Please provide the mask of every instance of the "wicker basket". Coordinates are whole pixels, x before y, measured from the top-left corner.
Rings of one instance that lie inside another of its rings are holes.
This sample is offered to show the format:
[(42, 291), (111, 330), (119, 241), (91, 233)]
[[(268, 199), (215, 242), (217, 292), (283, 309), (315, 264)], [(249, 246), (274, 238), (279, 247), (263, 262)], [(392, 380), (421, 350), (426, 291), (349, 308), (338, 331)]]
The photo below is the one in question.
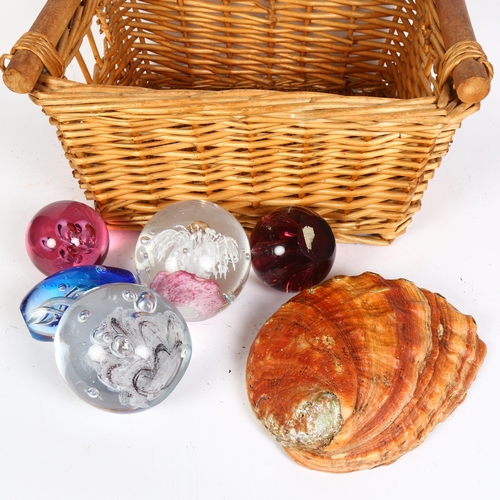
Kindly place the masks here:
[[(27, 92), (58, 128), (58, 135), (76, 178), (110, 227), (140, 227), (157, 211), (173, 201), (192, 199), (212, 200), (233, 213), (248, 231), (265, 212), (280, 206), (295, 205), (310, 207), (329, 221), (339, 241), (388, 244), (405, 231), (414, 213), (419, 209), (424, 192), (463, 119), (479, 109), (479, 102), (488, 92), (493, 70), (473, 35), (464, 0), (294, 0), (69, 0), (50, 0), (32, 27), (1, 61), (5, 83), (14, 91)], [(86, 83), (71, 82), (63, 75), (73, 58), (81, 65)], [(85, 39), (90, 43), (93, 71), (85, 61)]]

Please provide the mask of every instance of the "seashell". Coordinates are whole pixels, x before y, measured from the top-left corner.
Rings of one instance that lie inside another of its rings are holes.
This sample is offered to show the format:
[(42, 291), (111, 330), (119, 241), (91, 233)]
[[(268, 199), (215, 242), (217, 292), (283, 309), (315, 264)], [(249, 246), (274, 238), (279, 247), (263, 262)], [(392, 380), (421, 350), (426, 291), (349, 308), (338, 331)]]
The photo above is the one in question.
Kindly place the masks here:
[(459, 312), (441, 296), (420, 288), (405, 279), (386, 280), (372, 272), (355, 277), (337, 277), (300, 293), (283, 305), (262, 327), (251, 346), (247, 363), (247, 392), (254, 413), (294, 460), (305, 467), (328, 472), (349, 472), (390, 464), (422, 442), (437, 424), (445, 420), (463, 400), (486, 355), (486, 345), (477, 337), (475, 319)]

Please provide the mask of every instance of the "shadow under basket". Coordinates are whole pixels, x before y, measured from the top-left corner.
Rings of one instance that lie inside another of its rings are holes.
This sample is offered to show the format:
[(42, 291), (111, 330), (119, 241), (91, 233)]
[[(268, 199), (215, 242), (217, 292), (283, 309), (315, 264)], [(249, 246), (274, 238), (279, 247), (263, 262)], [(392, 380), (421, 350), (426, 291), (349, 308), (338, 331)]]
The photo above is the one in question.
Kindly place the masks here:
[[(249, 232), (262, 215), (277, 207), (294, 205), (312, 208), (331, 224), (338, 241), (387, 245), (406, 230), (428, 184), (464, 118), (478, 110), (480, 101), (488, 94), (493, 71), (476, 39), (463, 0), (295, 0), (291, 2), (248, 0), (49, 0), (33, 25), (1, 60), (4, 81), (11, 90), (28, 93), (51, 119), (78, 183), (111, 228), (141, 228), (158, 210), (175, 201), (196, 199), (212, 201), (233, 213)], [(67, 75), (78, 61), (85, 83), (76, 82)]]

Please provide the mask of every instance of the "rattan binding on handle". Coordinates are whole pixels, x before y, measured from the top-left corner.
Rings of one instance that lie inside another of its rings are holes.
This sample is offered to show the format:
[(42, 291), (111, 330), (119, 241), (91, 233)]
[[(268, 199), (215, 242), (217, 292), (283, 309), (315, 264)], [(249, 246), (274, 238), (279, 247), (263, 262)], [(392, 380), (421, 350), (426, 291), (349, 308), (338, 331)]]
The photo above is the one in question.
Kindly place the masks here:
[(80, 0), (48, 0), (29, 31), (13, 46), (11, 60), (3, 75), (3, 81), (10, 90), (17, 93), (27, 93), (31, 92), (45, 66), (52, 76), (62, 76), (65, 70), (64, 65), (55, 48), (58, 43), (80, 4)]
[[(492, 67), (487, 61), (481, 46), (477, 43), (466, 5), (465, 0), (435, 0), (437, 10), (445, 48), (447, 52), (446, 60), (451, 62), (452, 71), (446, 71), (446, 79), (451, 72), (458, 97), (463, 103), (473, 103), (480, 102), (489, 94), (493, 72)], [(440, 81), (444, 82), (445, 78), (441, 76)]]
[[(493, 67), (486, 57), (480, 45), (474, 41), (463, 41), (457, 43), (448, 49), (441, 61), (438, 80), (438, 86), (440, 90), (447, 81), (452, 73), (455, 85), (457, 94), (460, 100), (465, 103), (475, 103), (481, 101), (488, 95), (491, 86), (490, 84), (494, 72)], [(467, 68), (478, 71), (469, 72)]]

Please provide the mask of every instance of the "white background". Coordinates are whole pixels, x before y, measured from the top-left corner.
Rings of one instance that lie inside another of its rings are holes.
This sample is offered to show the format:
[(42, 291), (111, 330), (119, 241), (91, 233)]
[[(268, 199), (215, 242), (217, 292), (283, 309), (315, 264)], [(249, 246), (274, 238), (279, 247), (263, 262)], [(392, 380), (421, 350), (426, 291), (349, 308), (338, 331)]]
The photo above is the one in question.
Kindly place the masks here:
[[(247, 401), (244, 379), (247, 351), (261, 324), (290, 296), (264, 288), (252, 273), (242, 294), (230, 309), (207, 322), (190, 324), (194, 345), (193, 359), (185, 376), (170, 397), (158, 407), (138, 414), (120, 415), (100, 411), (81, 401), (67, 386), (57, 371), (51, 344), (32, 341), (18, 309), (23, 296), (43, 278), (27, 258), (23, 239), (29, 219), (44, 205), (60, 199), (86, 201), (71, 173), (55, 134), (41, 110), (25, 96), (13, 94), (0, 83), (1, 249), (2, 286), (0, 300), (0, 499), (164, 498), (169, 499), (421, 499), (500, 498), (499, 471), (500, 427), (499, 257), (500, 170), (497, 157), (500, 140), (498, 78), (480, 112), (466, 119), (424, 197), (422, 210), (416, 214), (407, 232), (388, 248), (340, 244), (333, 273), (354, 275), (369, 270), (390, 278), (404, 277), (445, 296), (458, 309), (475, 317), (480, 336), (488, 346), (488, 356), (464, 403), (417, 448), (388, 467), (342, 475), (310, 471), (293, 463), (256, 420)], [(5, 53), (29, 27), (43, 5), (43, 0), (3, 1), (0, 22), (0, 53)], [(469, 10), (476, 34), (491, 62), (500, 69), (497, 35), (500, 3), (495, 0), (469, 0)], [(106, 264), (133, 269), (132, 253), (137, 234), (112, 233), (112, 246)]]

